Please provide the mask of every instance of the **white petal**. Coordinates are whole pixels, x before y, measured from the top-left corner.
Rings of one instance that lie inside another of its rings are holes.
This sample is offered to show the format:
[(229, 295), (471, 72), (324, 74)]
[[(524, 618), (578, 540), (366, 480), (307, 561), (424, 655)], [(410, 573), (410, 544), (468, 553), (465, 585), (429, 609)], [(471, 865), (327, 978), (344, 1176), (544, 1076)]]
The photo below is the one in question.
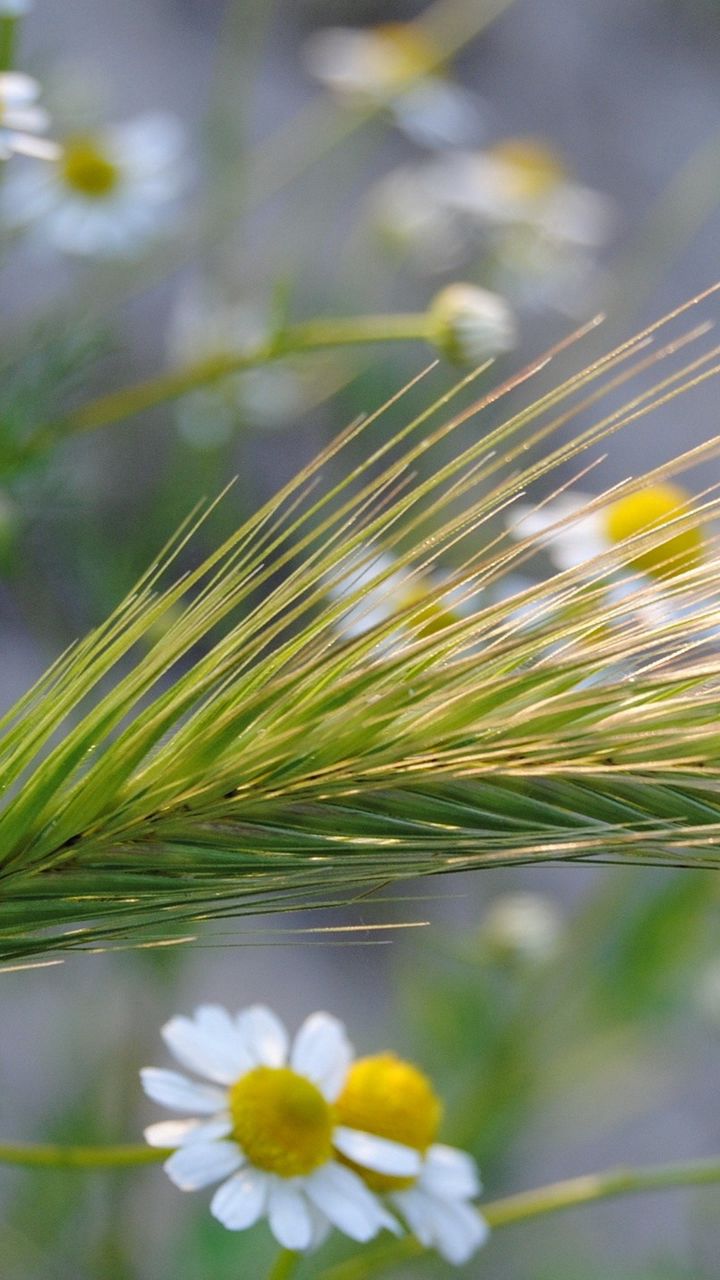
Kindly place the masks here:
[(353, 1055), (353, 1049), (347, 1038), (343, 1024), (337, 1019), (323, 1012), (317, 1012), (306, 1019), (295, 1038), (291, 1058), (291, 1068), (315, 1083), (329, 1102), (334, 1101), (342, 1089), (349, 1064)]
[(180, 1111), (208, 1114), (223, 1110), (226, 1106), (227, 1100), (225, 1092), (212, 1086), (199, 1084), (176, 1072), (158, 1068), (143, 1068), (140, 1073), (143, 1087), (146, 1094), (155, 1101), (166, 1107)]
[(257, 1005), (238, 1013), (236, 1021), (254, 1064), (275, 1067), (283, 1067), (287, 1059), (288, 1047), (288, 1038), (286, 1030), (279, 1018), (268, 1007)]
[(392, 1198), (404, 1214), (413, 1232), (422, 1244), (434, 1246), (444, 1259), (453, 1265), (463, 1265), (488, 1238), (489, 1228), (479, 1212), (474, 1207), (463, 1202), (442, 1199), (428, 1194), (416, 1188), (406, 1192), (395, 1193)]
[(212, 1198), (210, 1209), (214, 1216), (229, 1230), (241, 1230), (251, 1227), (265, 1212), (269, 1188), (269, 1179), (262, 1171), (248, 1167), (236, 1173), (219, 1187)]
[(270, 1187), (268, 1206), (268, 1216), (271, 1229), (277, 1240), (284, 1248), (294, 1251), (304, 1251), (310, 1246), (314, 1232), (314, 1224), (305, 1197), (295, 1181), (273, 1178)]
[(426, 1212), (426, 1195), (414, 1188), (405, 1191), (392, 1193), (391, 1198), (400, 1210), (406, 1220), (411, 1232), (423, 1247), (430, 1248), (433, 1243), (433, 1235)]
[(337, 1126), (333, 1132), (333, 1145), (350, 1160), (369, 1169), (393, 1176), (409, 1177), (418, 1175), (422, 1167), (422, 1159), (419, 1153), (412, 1148), (388, 1139), (342, 1126)]
[(197, 1141), (210, 1141), (228, 1136), (232, 1130), (232, 1122), (228, 1114), (223, 1114), (206, 1121), (196, 1119), (174, 1120), (159, 1122), (148, 1126), (144, 1131), (145, 1138), (150, 1146), (161, 1148), (179, 1147)]
[(172, 1018), (162, 1029), (163, 1038), (171, 1051), (184, 1066), (222, 1084), (232, 1084), (254, 1064), (247, 1051), (243, 1038), (230, 1015), (222, 1007), (208, 1005), (197, 1008), (193, 1018), (178, 1016)]
[(240, 1149), (236, 1143), (225, 1141), (191, 1143), (175, 1151), (165, 1163), (163, 1167), (174, 1184), (184, 1191), (196, 1190), (216, 1182), (232, 1173), (242, 1165), (243, 1159)]
[(398, 1224), (381, 1203), (365, 1186), (359, 1177), (350, 1170), (333, 1162), (322, 1166), (307, 1178), (306, 1185), (307, 1196), (337, 1228), (356, 1241), (364, 1242), (374, 1237), (383, 1226), (398, 1233)]
[(419, 1185), (424, 1189), (447, 1199), (470, 1199), (478, 1196), (482, 1190), (476, 1164), (472, 1157), (463, 1151), (441, 1144), (435, 1144), (428, 1149)]

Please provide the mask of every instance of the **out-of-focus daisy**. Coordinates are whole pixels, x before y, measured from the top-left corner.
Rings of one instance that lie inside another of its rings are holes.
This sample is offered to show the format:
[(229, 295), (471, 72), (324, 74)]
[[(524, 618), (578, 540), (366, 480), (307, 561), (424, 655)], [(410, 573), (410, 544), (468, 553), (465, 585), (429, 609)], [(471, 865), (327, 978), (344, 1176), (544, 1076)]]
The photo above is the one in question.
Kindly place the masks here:
[(165, 1171), (180, 1190), (193, 1191), (221, 1181), (211, 1201), (211, 1212), (229, 1230), (243, 1230), (266, 1216), (275, 1238), (286, 1249), (303, 1251), (316, 1246), (333, 1225), (356, 1241), (367, 1241), (383, 1228), (398, 1231), (398, 1222), (348, 1163), (391, 1176), (416, 1177), (422, 1163), (418, 1151), (338, 1118), (334, 1104), (343, 1089), (353, 1052), (341, 1022), (325, 1013), (314, 1013), (303, 1023), (292, 1044), (281, 1021), (265, 1006), (252, 1006), (233, 1017), (220, 1006), (202, 1006), (192, 1018), (175, 1016), (162, 1028), (164, 1040), (181, 1064), (212, 1082), (200, 1084), (177, 1072), (148, 1067), (141, 1072), (144, 1090), (155, 1102), (193, 1117), (151, 1125), (144, 1133), (151, 1146), (177, 1148), (165, 1163)]
[(350, 1066), (345, 1084), (336, 1102), (336, 1112), (342, 1124), (362, 1129), (413, 1149), (422, 1158), (418, 1173), (402, 1178), (394, 1177), (353, 1166), (373, 1192), (386, 1195), (393, 1208), (401, 1214), (411, 1232), (423, 1246), (436, 1249), (446, 1261), (454, 1265), (463, 1265), (488, 1238), (488, 1225), (472, 1202), (480, 1193), (481, 1187), (476, 1163), (468, 1154), (435, 1141), (442, 1115), (442, 1106), (428, 1078), (415, 1066), (390, 1053), (357, 1060)]
[(0, 76), (0, 160), (8, 159), (13, 152), (47, 160), (55, 159), (59, 153), (58, 147), (48, 140), (38, 137), (48, 127), (49, 119), (46, 111), (37, 104), (41, 86), (31, 77), (19, 72), (2, 72)]
[(543, 895), (528, 893), (502, 894), (490, 906), (480, 927), (478, 938), (482, 946), (493, 956), (500, 960), (517, 960), (538, 965), (549, 959), (556, 953), (562, 933), (562, 918), (553, 900)]
[(31, 226), (55, 247), (66, 253), (87, 256), (125, 256), (134, 254), (160, 232), (185, 181), (182, 127), (173, 116), (157, 113), (99, 131), (68, 137), (53, 164), (26, 169), (12, 176), (1, 195), (3, 216), (12, 225)]
[(438, 594), (436, 582), (427, 576), (401, 568), (389, 554), (369, 545), (345, 560), (337, 573), (328, 583), (328, 594), (332, 600), (347, 605), (334, 624), (342, 638), (351, 640), (363, 635), (400, 614), (409, 611), (409, 618), (398, 621), (398, 629), (384, 641), (391, 646), (412, 634), (421, 637), (434, 634), (457, 620), (461, 611), (461, 602), (455, 599), (452, 591)]
[[(679, 485), (664, 483), (649, 486), (589, 512), (583, 509), (592, 497), (576, 492), (561, 495), (539, 507), (519, 504), (512, 508), (507, 519), (508, 530), (514, 538), (534, 538), (560, 570), (576, 568), (618, 545), (626, 539), (649, 532), (672, 520), (688, 516), (693, 511), (690, 496)], [(641, 549), (627, 561), (629, 567), (654, 579), (666, 579), (698, 565), (703, 557), (704, 534), (697, 524), (673, 532), (670, 524), (667, 537), (650, 547)]]
[(575, 181), (556, 152), (540, 139), (509, 138), (483, 151), (455, 153), (443, 157), (436, 164), (436, 181), (443, 184), (446, 201), (467, 214), (494, 224), (522, 224), (531, 226), (551, 240), (595, 247), (607, 239), (613, 223), (614, 207), (606, 196)]
[(340, 100), (361, 107), (373, 104), (388, 105), (399, 127), (421, 145), (440, 148), (457, 145), (468, 145), (476, 139), (482, 127), (482, 110), (475, 96), (453, 83), (438, 70), (440, 59), (433, 43), (417, 23), (387, 23), (367, 28), (330, 28), (319, 31), (308, 40), (305, 47), (305, 61), (310, 73)]

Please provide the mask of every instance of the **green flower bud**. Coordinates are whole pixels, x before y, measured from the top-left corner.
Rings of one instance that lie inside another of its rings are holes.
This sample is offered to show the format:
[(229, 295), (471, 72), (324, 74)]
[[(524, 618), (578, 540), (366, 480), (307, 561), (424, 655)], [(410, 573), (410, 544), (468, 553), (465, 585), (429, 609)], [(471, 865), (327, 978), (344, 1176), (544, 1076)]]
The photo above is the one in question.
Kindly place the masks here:
[(510, 350), (516, 345), (517, 333), (514, 315), (508, 303), (501, 296), (469, 284), (457, 283), (446, 287), (435, 296), (429, 308), (430, 332), (428, 337), (446, 359), (459, 364), (479, 364), (489, 358)]

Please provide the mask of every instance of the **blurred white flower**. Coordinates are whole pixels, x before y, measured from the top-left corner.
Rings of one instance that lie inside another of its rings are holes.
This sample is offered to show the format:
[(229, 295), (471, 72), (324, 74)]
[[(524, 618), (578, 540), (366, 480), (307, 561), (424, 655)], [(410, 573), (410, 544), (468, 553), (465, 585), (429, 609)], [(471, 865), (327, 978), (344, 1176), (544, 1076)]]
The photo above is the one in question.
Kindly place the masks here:
[(614, 207), (609, 198), (572, 180), (559, 156), (543, 141), (531, 139), (509, 138), (487, 150), (447, 154), (435, 162), (435, 179), (447, 203), (468, 215), (492, 225), (530, 225), (550, 241), (595, 247), (608, 239), (614, 220)]
[(12, 225), (33, 227), (36, 233), (62, 252), (85, 256), (131, 256), (160, 232), (172, 214), (172, 207), (187, 178), (183, 155), (183, 130), (177, 118), (158, 112), (93, 133), (68, 137), (54, 164), (26, 169), (11, 176), (0, 194), (0, 207), (6, 222)]
[(4, 17), (17, 18), (26, 15), (33, 7), (32, 0), (0, 0), (0, 17)]
[(328, 594), (332, 600), (347, 605), (333, 625), (343, 639), (352, 640), (381, 625), (406, 610), (418, 609), (407, 624), (399, 620), (397, 631), (385, 636), (383, 642), (391, 647), (412, 635), (419, 637), (431, 635), (456, 621), (461, 614), (462, 604), (450, 590), (438, 595), (438, 581), (396, 565), (393, 557), (370, 544), (345, 559), (327, 583)]
[(31, 77), (19, 72), (2, 72), (0, 76), (0, 160), (6, 160), (13, 152), (50, 161), (58, 157), (59, 149), (55, 143), (36, 136), (48, 128), (49, 118), (45, 110), (37, 104), (41, 86)]
[(202, 1084), (174, 1071), (146, 1067), (141, 1073), (144, 1091), (159, 1104), (194, 1117), (151, 1125), (144, 1133), (151, 1146), (176, 1148), (163, 1167), (178, 1188), (189, 1192), (222, 1181), (211, 1202), (211, 1212), (228, 1230), (244, 1230), (266, 1216), (273, 1234), (284, 1248), (303, 1251), (318, 1245), (333, 1225), (356, 1241), (370, 1240), (382, 1227), (398, 1232), (398, 1223), (353, 1169), (373, 1170), (379, 1175), (413, 1179), (420, 1172), (421, 1157), (410, 1145), (362, 1130), (340, 1118), (335, 1105), (345, 1083), (353, 1052), (342, 1023), (324, 1012), (307, 1017), (291, 1045), (285, 1027), (270, 1010), (260, 1005), (247, 1008), (234, 1017), (220, 1006), (201, 1006), (192, 1018), (174, 1016), (163, 1029), (163, 1039), (182, 1065), (213, 1082)]
[(432, 301), (429, 310), (431, 329), (430, 339), (444, 356), (455, 363), (476, 365), (487, 359), (511, 350), (517, 344), (517, 329), (512, 309), (502, 297), (487, 290), (465, 283), (455, 283), (441, 290)]
[(475, 96), (452, 82), (438, 71), (439, 56), (431, 40), (417, 23), (387, 23), (367, 28), (330, 28), (319, 31), (305, 43), (305, 61), (310, 74), (342, 101), (361, 107), (378, 103), (389, 108), (398, 126), (420, 145), (438, 148), (473, 144), (482, 129), (482, 106)]
[(548, 897), (531, 893), (519, 893), (499, 896), (489, 907), (479, 930), (479, 940), (490, 952), (502, 959), (519, 959), (532, 963), (541, 963), (551, 958), (557, 951), (562, 934), (562, 918), (554, 902)]
[(393, 171), (376, 184), (370, 195), (370, 218), (375, 231), (388, 250), (408, 256), (414, 269), (425, 276), (450, 271), (464, 262), (469, 252), (468, 237), (460, 219), (439, 200), (433, 186), (426, 181), (426, 166), (403, 166)]
[[(515, 539), (533, 538), (539, 547), (544, 547), (556, 567), (562, 571), (578, 567), (618, 545), (627, 538), (648, 532), (666, 522), (689, 515), (693, 509), (690, 497), (679, 485), (664, 483), (649, 486), (592, 511), (584, 510), (593, 497), (576, 491), (562, 495), (538, 507), (527, 504), (515, 504), (506, 516), (506, 527)], [(673, 533), (669, 529), (667, 539), (639, 552), (627, 561), (629, 567), (654, 579), (663, 579), (699, 565), (703, 555), (704, 536), (701, 528), (696, 525)]]
[(435, 1248), (451, 1265), (463, 1265), (487, 1240), (490, 1229), (479, 1211), (471, 1202), (482, 1192), (476, 1162), (463, 1151), (435, 1142), (442, 1114), (442, 1106), (428, 1078), (416, 1066), (389, 1053), (359, 1059), (350, 1066), (344, 1087), (336, 1102), (336, 1112), (341, 1123), (358, 1126), (387, 1140), (407, 1145), (421, 1156), (421, 1167), (415, 1175), (400, 1178), (360, 1169), (359, 1173), (372, 1191), (385, 1194), (395, 1210), (400, 1212), (410, 1231), (425, 1248)]

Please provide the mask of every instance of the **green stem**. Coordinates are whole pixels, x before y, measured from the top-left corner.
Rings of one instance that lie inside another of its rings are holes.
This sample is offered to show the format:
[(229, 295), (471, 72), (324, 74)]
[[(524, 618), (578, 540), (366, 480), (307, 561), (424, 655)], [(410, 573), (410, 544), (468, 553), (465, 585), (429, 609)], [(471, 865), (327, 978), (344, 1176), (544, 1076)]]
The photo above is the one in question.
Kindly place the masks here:
[(287, 1280), (294, 1270), (301, 1256), (298, 1252), (283, 1249), (276, 1259), (268, 1275), (268, 1280)]
[(0, 20), (0, 72), (6, 72), (13, 69), (19, 22), (18, 16), (3, 16)]
[[(621, 1195), (692, 1186), (720, 1183), (720, 1159), (631, 1169), (622, 1168), (566, 1180), (481, 1205), (482, 1215), (494, 1230), (539, 1216)], [(360, 1280), (422, 1253), (422, 1248), (413, 1238), (408, 1237), (366, 1252), (321, 1272), (318, 1280)]]
[(69, 414), (57, 424), (39, 429), (32, 441), (32, 450), (45, 448), (56, 437), (88, 431), (116, 422), (210, 384), (232, 374), (285, 356), (309, 351), (387, 342), (407, 342), (428, 339), (430, 328), (427, 313), (423, 313), (315, 319), (292, 326), (262, 342), (253, 348), (237, 354), (225, 354), (205, 359), (100, 397)]
[(93, 1169), (130, 1167), (161, 1162), (171, 1154), (170, 1150), (152, 1148), (144, 1144), (125, 1144), (104, 1146), (51, 1144), (0, 1144), (0, 1163), (41, 1168), (72, 1168)]

